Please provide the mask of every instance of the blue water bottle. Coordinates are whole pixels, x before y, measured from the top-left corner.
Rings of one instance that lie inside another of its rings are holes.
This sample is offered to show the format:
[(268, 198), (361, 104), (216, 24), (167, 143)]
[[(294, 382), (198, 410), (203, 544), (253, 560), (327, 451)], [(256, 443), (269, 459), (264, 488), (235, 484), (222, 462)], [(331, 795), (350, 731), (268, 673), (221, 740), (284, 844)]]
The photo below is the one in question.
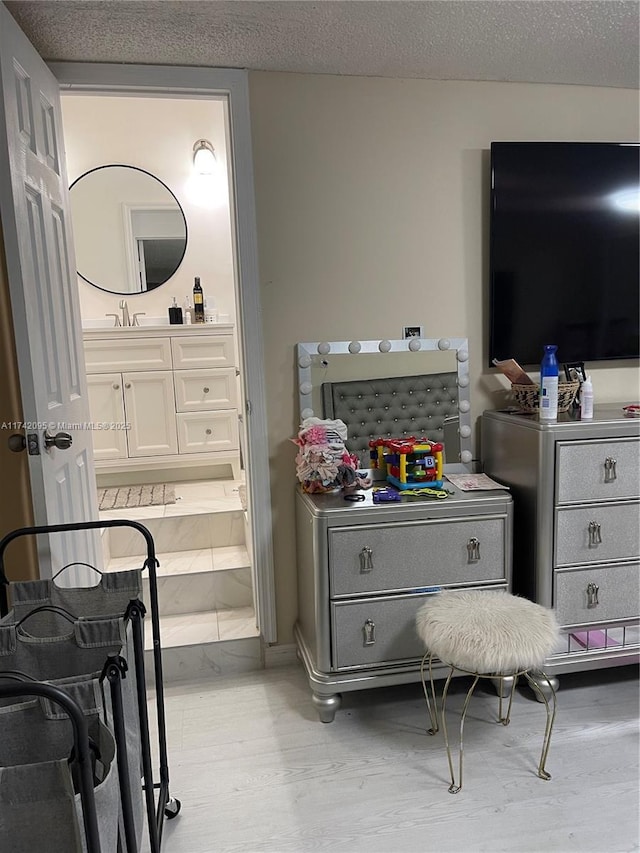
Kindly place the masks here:
[(544, 355), (541, 363), (540, 378), (539, 415), (540, 420), (557, 420), (559, 371), (556, 356), (557, 346), (553, 345), (544, 345)]

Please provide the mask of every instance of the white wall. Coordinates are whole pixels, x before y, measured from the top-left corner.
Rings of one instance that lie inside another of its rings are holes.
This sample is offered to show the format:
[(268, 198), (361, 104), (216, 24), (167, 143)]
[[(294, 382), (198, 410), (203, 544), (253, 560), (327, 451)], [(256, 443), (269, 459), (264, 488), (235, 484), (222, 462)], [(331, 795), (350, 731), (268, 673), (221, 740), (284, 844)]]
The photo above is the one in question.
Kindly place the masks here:
[[(164, 285), (148, 293), (127, 295), (130, 313), (141, 310), (149, 316), (166, 316), (173, 295), (180, 305), (191, 292), (195, 276), (200, 276), (205, 297), (235, 322), (234, 266), (227, 180), (227, 155), (226, 100), (186, 100), (155, 98), (93, 96), (62, 94), (62, 107), (69, 182), (90, 169), (107, 164), (133, 165), (153, 174), (168, 186), (181, 204), (187, 221), (188, 239), (186, 254), (176, 274)], [(219, 176), (204, 198), (199, 194), (204, 182), (192, 175), (192, 153), (194, 142), (204, 137), (214, 145), (220, 166)], [(106, 293), (78, 279), (82, 319), (102, 317), (105, 313), (116, 312), (120, 296)]]
[[(299, 341), (397, 338), (403, 325), (423, 325), (426, 337), (469, 337), (473, 423), (485, 408), (504, 405), (506, 382), (486, 367), (488, 264), (489, 147), (492, 140), (637, 141), (640, 108), (637, 91), (571, 86), (453, 82), (260, 73), (250, 74), (250, 86), (265, 353), (279, 635), (280, 643), (289, 641), (297, 610), (293, 497), (295, 447), (287, 440), (295, 433), (298, 419), (294, 344)], [(591, 366), (596, 401), (638, 400), (639, 369), (623, 361), (615, 366)]]

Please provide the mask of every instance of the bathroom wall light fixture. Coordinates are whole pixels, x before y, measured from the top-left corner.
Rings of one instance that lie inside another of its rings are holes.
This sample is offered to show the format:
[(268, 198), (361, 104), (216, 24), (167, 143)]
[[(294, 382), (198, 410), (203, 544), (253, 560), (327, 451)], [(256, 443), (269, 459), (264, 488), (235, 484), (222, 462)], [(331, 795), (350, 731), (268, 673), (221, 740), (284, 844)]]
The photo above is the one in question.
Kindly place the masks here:
[(193, 150), (193, 155), (194, 171), (199, 175), (211, 175), (215, 170), (217, 161), (213, 145), (207, 139), (198, 139), (194, 145)]

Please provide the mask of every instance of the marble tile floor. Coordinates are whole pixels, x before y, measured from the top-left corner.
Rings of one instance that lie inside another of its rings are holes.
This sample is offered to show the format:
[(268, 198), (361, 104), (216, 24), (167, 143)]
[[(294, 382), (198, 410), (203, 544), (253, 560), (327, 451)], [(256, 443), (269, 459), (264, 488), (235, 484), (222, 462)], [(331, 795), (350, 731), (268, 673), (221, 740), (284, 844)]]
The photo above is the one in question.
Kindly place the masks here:
[[(295, 665), (167, 687), (165, 694), (170, 792), (183, 803), (179, 816), (164, 823), (163, 853), (304, 853), (326, 850), (348, 853), (617, 853), (639, 849), (638, 796), (639, 773), (638, 672), (634, 666), (561, 675), (557, 717), (547, 764), (553, 779), (544, 782), (535, 775), (544, 726), (544, 709), (526, 688), (517, 687), (510, 726), (498, 726), (496, 693), (479, 687), (470, 705), (465, 728), (465, 776), (463, 790), (455, 796), (448, 793), (448, 771), (442, 736), (427, 736), (424, 700), (420, 683), (343, 694), (343, 705), (332, 724), (319, 723), (302, 667)], [(451, 684), (448, 706), (452, 718), (459, 714), (470, 681), (462, 677)], [(455, 723), (449, 734), (458, 736)]]
[(175, 489), (176, 503), (166, 505), (101, 511), (100, 519), (134, 518), (140, 521), (151, 518), (160, 518), (179, 515), (191, 515), (199, 513), (226, 512), (233, 510), (242, 510), (242, 504), (240, 496), (240, 487), (244, 484), (244, 480), (213, 480), (209, 481), (198, 481), (173, 484)]
[[(176, 503), (168, 506), (132, 508), (102, 512), (101, 518), (128, 518), (147, 522), (156, 544), (159, 566), (157, 570), (161, 641), (165, 666), (165, 682), (196, 675), (205, 671), (227, 671), (236, 662), (240, 671), (261, 666), (261, 650), (252, 603), (250, 559), (244, 539), (243, 511), (240, 490), (244, 482), (240, 480), (216, 480), (175, 484)], [(106, 571), (114, 571), (142, 567), (146, 554), (136, 553), (144, 549), (144, 542), (134, 530), (110, 529), (105, 551), (108, 556)], [(152, 649), (151, 622), (145, 619), (145, 649)], [(224, 650), (215, 650), (215, 644), (225, 645)], [(148, 582), (145, 577), (145, 599)]]

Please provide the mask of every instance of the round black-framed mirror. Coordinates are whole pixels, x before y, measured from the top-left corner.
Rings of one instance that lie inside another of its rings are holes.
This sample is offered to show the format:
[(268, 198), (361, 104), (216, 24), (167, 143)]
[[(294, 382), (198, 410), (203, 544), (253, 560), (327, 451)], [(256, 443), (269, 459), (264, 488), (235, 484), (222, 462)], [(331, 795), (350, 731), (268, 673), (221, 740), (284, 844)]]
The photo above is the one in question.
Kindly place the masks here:
[(183, 260), (187, 246), (187, 224), (183, 209), (175, 195), (164, 182), (149, 172), (138, 167), (120, 164), (108, 164), (91, 169), (77, 178), (70, 186), (70, 200), (78, 274), (84, 281), (106, 292), (123, 295), (133, 295), (150, 291), (167, 282), (176, 272)]

